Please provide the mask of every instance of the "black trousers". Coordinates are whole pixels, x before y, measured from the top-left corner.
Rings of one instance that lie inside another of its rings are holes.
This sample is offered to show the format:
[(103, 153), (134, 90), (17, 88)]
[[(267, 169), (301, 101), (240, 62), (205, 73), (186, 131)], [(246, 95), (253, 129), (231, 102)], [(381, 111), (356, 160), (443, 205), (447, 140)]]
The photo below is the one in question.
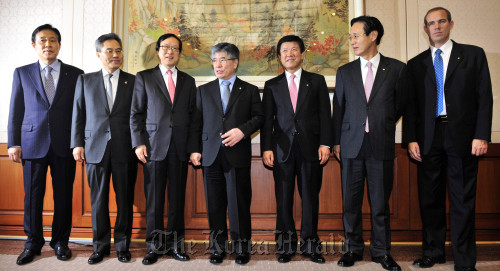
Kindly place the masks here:
[[(161, 161), (148, 161), (144, 166), (144, 188), (146, 200), (146, 243), (148, 250), (161, 254), (166, 252), (171, 249), (184, 252), (185, 227), (184, 216), (184, 212), (188, 162), (179, 160), (177, 150), (172, 139), (166, 158)], [(168, 219), (166, 231), (164, 227), (164, 217), (165, 189), (167, 189), (168, 203)]]
[(231, 241), (233, 246), (233, 251), (237, 253), (247, 252), (251, 252), (251, 219), (250, 208), (252, 196), (250, 166), (246, 167), (238, 168), (233, 167), (228, 160), (225, 153), (225, 147), (221, 146), (217, 156), (213, 164), (203, 168), (208, 216), (210, 231), (210, 249), (212, 253), (216, 251), (220, 253), (224, 251), (229, 253), (226, 217), (226, 210), (228, 210), (229, 217)]
[(55, 249), (61, 245), (67, 245), (71, 231), (72, 215), (72, 204), (73, 184), (75, 176), (76, 163), (72, 156), (64, 157), (57, 156), (53, 151), (51, 146), (45, 157), (38, 159), (22, 159), (25, 195), (24, 202), (24, 230), (27, 236), (27, 240), (24, 247), (38, 251), (42, 248), (45, 242), (43, 235), (43, 226), (42, 222), (43, 202), (46, 186), (46, 177), (49, 166), (52, 179), (54, 210), (52, 226), (52, 238), (50, 242), (50, 246)]
[(285, 253), (290, 254), (296, 252), (298, 240), (293, 215), (293, 208), (295, 185), (295, 177), (297, 177), (297, 182), (299, 194), (302, 200), (302, 212), (301, 233), (300, 250), (306, 253), (310, 253), (314, 252), (321, 253), (321, 243), (317, 234), (319, 205), (319, 193), (321, 189), (323, 168), (320, 164), (319, 160), (311, 161), (304, 159), (297, 139), (292, 144), (290, 155), (286, 162), (282, 163), (275, 163), (273, 173), (275, 184), (275, 195), (277, 203), (277, 212), (276, 231), (275, 235), (277, 246), (277, 252), (281, 254)]
[(437, 257), (445, 255), (446, 226), (446, 175), (448, 179), (450, 202), (451, 238), (455, 262), (458, 266), (475, 266), (476, 260), (475, 227), (475, 205), (477, 182), (478, 161), (477, 157), (470, 154), (464, 157), (459, 156), (452, 142), (447, 122), (436, 122), (434, 138), (429, 153), (422, 156), (422, 162), (418, 164), (418, 181), (420, 205), (423, 227), (423, 247), (424, 255), (428, 256)]
[(116, 251), (128, 251), (129, 249), (132, 228), (133, 216), (134, 189), (137, 172), (137, 161), (131, 151), (128, 162), (119, 162), (113, 151), (110, 142), (109, 140), (102, 160), (99, 164), (86, 163), (87, 177), (91, 193), (93, 243), (94, 251), (109, 251), (110, 247), (111, 233), (111, 229), (109, 213), (109, 198), (110, 180), (112, 175), (113, 188), (115, 192), (116, 196), (117, 213), (114, 230), (114, 240)]
[(362, 207), (364, 192), (365, 177), (367, 182), (369, 201), (371, 209), (371, 214), (372, 230), (370, 248), (372, 257), (382, 256), (390, 253), (391, 243), (389, 199), (393, 188), (393, 160), (378, 160), (374, 158), (372, 149), (369, 138), (369, 134), (365, 133), (361, 149), (358, 155), (355, 159), (342, 158), (341, 166), (342, 170), (343, 216), (346, 249), (362, 256), (364, 249), (364, 242), (362, 234)]

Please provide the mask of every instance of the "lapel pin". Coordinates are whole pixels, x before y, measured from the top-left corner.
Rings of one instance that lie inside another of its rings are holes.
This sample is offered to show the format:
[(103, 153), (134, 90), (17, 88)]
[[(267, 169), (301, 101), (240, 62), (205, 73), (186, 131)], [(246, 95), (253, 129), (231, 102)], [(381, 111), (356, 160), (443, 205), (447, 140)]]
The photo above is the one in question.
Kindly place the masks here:
[(387, 69), (384, 68), (381, 70), (385, 71)]
[(240, 88), (239, 86), (239, 90), (242, 90), (241, 86)]
[(460, 60), (460, 57), (456, 58), (459, 60)]
[(306, 86), (309, 86), (309, 84), (306, 84)]
[(128, 84), (128, 81), (125, 81), (124, 84)]

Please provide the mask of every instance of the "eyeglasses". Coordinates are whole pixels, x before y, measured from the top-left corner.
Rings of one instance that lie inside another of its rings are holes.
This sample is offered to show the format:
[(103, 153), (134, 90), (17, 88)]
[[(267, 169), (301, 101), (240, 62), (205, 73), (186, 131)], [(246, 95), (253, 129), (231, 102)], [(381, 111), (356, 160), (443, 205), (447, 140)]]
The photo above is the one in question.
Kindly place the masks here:
[(363, 33), (359, 34), (355, 33), (357, 34), (349, 35), (348, 39), (351, 41), (352, 40), (357, 40), (360, 36), (365, 35), (367, 34)]
[(160, 45), (162, 46), (158, 46), (160, 47), (164, 50), (166, 51), (171, 50), (173, 51), (171, 52), (178, 52), (179, 50), (179, 48), (177, 47), (173, 47), (166, 45)]
[(122, 54), (122, 49), (117, 49), (113, 50), (111, 49), (107, 49), (109, 50), (105, 50), (103, 53), (110, 55), (117, 53), (115, 54), (119, 55)]
[(279, 51), (282, 53), (286, 53), (290, 52), (295, 53), (299, 51), (300, 49), (297, 47), (291, 47), (293, 48), (288, 49), (290, 48), (283, 48)]
[(234, 60), (237, 58), (224, 59), (226, 58), (223, 58), (219, 59), (213, 59), (211, 60), (214, 65), (215, 63), (220, 62), (222, 64), (226, 64), (226, 62), (230, 60)]

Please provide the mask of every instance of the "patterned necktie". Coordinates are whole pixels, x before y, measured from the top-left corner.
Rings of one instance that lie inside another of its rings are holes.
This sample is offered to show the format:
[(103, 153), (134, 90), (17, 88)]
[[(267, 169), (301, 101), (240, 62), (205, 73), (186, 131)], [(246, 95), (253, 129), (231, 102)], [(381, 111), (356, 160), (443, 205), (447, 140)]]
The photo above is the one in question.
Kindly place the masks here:
[(223, 81), (222, 84), (222, 94), (221, 96), (222, 100), (223, 112), (226, 113), (226, 110), (228, 103), (230, 95), (230, 91), (229, 84), (230, 86), (230, 81)]
[[(366, 65), (368, 68), (368, 70), (367, 75), (365, 80), (365, 84), (364, 89), (365, 87), (365, 93), (367, 101), (368, 101), (371, 93), (374, 81), (373, 75), (372, 64), (371, 62), (367, 62)], [(369, 128), (368, 115), (366, 119), (365, 132), (369, 133)]]
[(296, 111), (296, 107), (297, 103), (298, 92), (296, 84), (294, 80), (296, 76), (293, 73), (290, 77), (290, 81), (289, 88), (290, 97), (292, 104), (292, 105), (294, 112)]
[(175, 89), (175, 85), (172, 76), (172, 72), (171, 70), (167, 70), (168, 78), (168, 89), (169, 95), (171, 99), (172, 105), (174, 101)]
[(108, 74), (107, 77), (107, 82), (106, 89), (107, 99), (110, 112), (113, 106), (113, 101), (112, 86), (111, 77), (114, 75), (112, 74)]
[(51, 75), (51, 71), (54, 69), (52, 67), (48, 66), (46, 66), (45, 71), (45, 76), (44, 74), (45, 80), (45, 92), (47, 97), (50, 104), (52, 104), (55, 93), (55, 86), (52, 74)]
[(443, 88), (443, 60), (441, 56), (441, 50), (437, 49), (435, 53), (434, 65), (436, 81), (437, 89), (437, 109), (436, 116), (438, 117), (443, 110), (443, 95), (444, 97)]

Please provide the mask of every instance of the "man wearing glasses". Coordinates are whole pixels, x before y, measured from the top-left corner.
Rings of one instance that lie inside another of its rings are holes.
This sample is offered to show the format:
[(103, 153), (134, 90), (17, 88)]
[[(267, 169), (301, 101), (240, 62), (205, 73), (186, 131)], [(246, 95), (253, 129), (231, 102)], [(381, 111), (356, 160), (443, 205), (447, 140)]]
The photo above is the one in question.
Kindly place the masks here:
[[(145, 266), (156, 262), (160, 254), (166, 254), (172, 256), (175, 260), (185, 261), (189, 260), (189, 256), (184, 253), (184, 216), (185, 194), (188, 164), (187, 141), (191, 115), (195, 105), (196, 88), (194, 78), (176, 68), (182, 49), (182, 42), (176, 35), (168, 33), (161, 36), (156, 43), (156, 49), (160, 62), (157, 67), (137, 73), (133, 94), (130, 119), (132, 138), (132, 145), (139, 160), (143, 163), (144, 175), (144, 186), (146, 201), (146, 243), (148, 251), (142, 262)], [(165, 190), (168, 179), (168, 224), (165, 232), (164, 225), (164, 216)]]
[(263, 122), (263, 115), (260, 95), (257, 87), (239, 79), (235, 74), (239, 64), (239, 50), (235, 45), (228, 43), (219, 43), (211, 48), (214, 73), (218, 79), (199, 87), (196, 99), (196, 108), (192, 123), (189, 143), (190, 159), (194, 166), (202, 165), (204, 180), (210, 231), (210, 261), (213, 265), (222, 263), (228, 248), (226, 217), (226, 210), (229, 209), (229, 218), (233, 250), (236, 254), (236, 263), (243, 265), (249, 262), (251, 246), (251, 222), (250, 207), (252, 194), (250, 173), (251, 161), (251, 135), (259, 129)]
[(97, 55), (103, 66), (102, 71), (80, 75), (77, 82), (74, 101), (71, 134), (71, 143), (74, 159), (79, 162), (86, 162), (87, 177), (90, 188), (92, 212), (92, 223), (94, 252), (88, 260), (88, 264), (95, 264), (102, 261), (104, 257), (110, 254), (111, 232), (109, 214), (109, 186), (111, 175), (116, 196), (117, 213), (114, 234), (114, 241), (119, 261), (128, 262), (132, 259), (129, 249), (132, 227), (134, 187), (137, 170), (137, 160), (131, 146), (130, 127), (129, 123), (132, 94), (135, 76), (119, 69), (123, 61), (122, 44), (121, 40), (114, 32), (100, 36), (95, 43)]

